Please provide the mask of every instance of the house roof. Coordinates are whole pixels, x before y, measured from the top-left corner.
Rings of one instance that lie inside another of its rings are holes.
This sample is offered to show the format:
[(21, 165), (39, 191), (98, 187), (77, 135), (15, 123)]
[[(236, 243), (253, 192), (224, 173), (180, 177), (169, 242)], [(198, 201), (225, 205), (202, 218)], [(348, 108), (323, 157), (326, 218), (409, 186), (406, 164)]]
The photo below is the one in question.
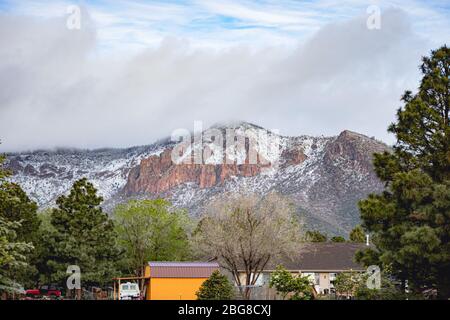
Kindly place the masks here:
[(219, 265), (215, 262), (148, 262), (150, 269), (150, 277), (153, 278), (208, 278), (214, 271), (219, 269)]
[(362, 271), (366, 269), (364, 267), (355, 262), (354, 257), (357, 251), (367, 248), (366, 244), (354, 243), (308, 243), (303, 246), (298, 255), (292, 257), (270, 261), (264, 270), (275, 270), (277, 265), (282, 265), (287, 269), (293, 271), (312, 272), (327, 271), (331, 272), (336, 271), (347, 271), (349, 270)]

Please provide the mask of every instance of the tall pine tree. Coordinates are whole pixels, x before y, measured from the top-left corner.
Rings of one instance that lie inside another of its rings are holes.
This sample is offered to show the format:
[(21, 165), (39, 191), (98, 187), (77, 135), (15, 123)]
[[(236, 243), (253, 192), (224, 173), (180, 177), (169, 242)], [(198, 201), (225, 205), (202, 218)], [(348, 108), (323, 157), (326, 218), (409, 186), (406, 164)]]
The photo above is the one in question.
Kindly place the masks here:
[(359, 243), (364, 243), (365, 241), (365, 234), (363, 228), (359, 225), (358, 225), (350, 232), (349, 237), (350, 242)]
[(17, 271), (28, 266), (27, 261), (26, 254), (34, 249), (31, 243), (19, 242), (17, 241), (15, 229), (16, 230), (22, 226), (19, 222), (10, 222), (0, 217), (0, 295), (4, 292), (11, 293), (19, 291), (21, 284), (17, 282), (15, 274)]
[(31, 241), (36, 240), (36, 233), (39, 229), (40, 221), (37, 215), (37, 204), (31, 200), (18, 184), (10, 182), (7, 178), (11, 176), (12, 172), (4, 168), (4, 162), (7, 158), (0, 154), (0, 217), (1, 217), (8, 221), (16, 222), (20, 222), (22, 226), (16, 230), (16, 235), (18, 240), (30, 242)]
[(104, 285), (112, 280), (116, 273), (115, 266), (117, 262), (119, 253), (116, 244), (116, 237), (113, 222), (100, 206), (103, 199), (97, 195), (97, 191), (91, 183), (84, 178), (75, 182), (69, 194), (61, 196), (56, 201), (58, 207), (51, 211), (51, 224), (54, 230), (47, 239), (50, 248), (48, 266), (53, 270), (51, 280), (61, 282), (67, 277), (66, 271), (69, 265), (78, 265), (81, 270), (82, 286), (95, 285)]
[(375, 155), (374, 162), (376, 173), (385, 184), (385, 191), (381, 194), (373, 194), (359, 203), (363, 227), (373, 234), (372, 238), (377, 250), (369, 250), (357, 257), (361, 260), (371, 264), (375, 262), (391, 266), (394, 273), (399, 279), (407, 280), (413, 290), (420, 291), (425, 288), (436, 288), (440, 298), (450, 298), (450, 129), (449, 120), (450, 98), (450, 49), (445, 46), (432, 52), (430, 57), (424, 57), (421, 67), (423, 77), (417, 94), (407, 91), (402, 98), (404, 106), (397, 111), (397, 121), (389, 127), (388, 131), (395, 134), (397, 140), (392, 152)]
[(16, 241), (33, 244), (34, 250), (28, 250), (24, 257), (28, 264), (22, 266), (21, 268), (14, 270), (14, 277), (17, 281), (26, 286), (32, 286), (36, 280), (38, 275), (38, 271), (35, 266), (35, 263), (38, 258), (36, 249), (41, 243), (41, 239), (39, 231), (40, 225), (40, 221), (37, 212), (37, 204), (31, 200), (18, 184), (13, 183), (8, 180), (12, 173), (10, 170), (6, 170), (3, 165), (5, 160), (5, 156), (0, 155), (0, 218), (7, 222), (17, 223), (17, 227), (14, 230)]

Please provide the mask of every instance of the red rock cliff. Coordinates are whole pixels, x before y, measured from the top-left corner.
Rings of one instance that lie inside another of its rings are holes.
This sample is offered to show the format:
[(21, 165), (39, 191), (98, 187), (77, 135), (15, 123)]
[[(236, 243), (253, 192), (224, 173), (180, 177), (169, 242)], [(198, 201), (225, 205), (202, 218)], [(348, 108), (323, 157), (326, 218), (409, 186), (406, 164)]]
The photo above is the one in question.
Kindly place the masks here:
[(231, 177), (236, 176), (251, 177), (259, 174), (265, 166), (258, 164), (248, 164), (248, 160), (243, 164), (176, 164), (172, 162), (171, 155), (172, 149), (167, 149), (158, 156), (152, 156), (141, 161), (140, 165), (131, 170), (125, 188), (125, 194), (146, 193), (160, 194), (167, 191), (174, 187), (184, 183), (191, 182), (195, 183), (201, 188), (208, 188), (222, 183)]

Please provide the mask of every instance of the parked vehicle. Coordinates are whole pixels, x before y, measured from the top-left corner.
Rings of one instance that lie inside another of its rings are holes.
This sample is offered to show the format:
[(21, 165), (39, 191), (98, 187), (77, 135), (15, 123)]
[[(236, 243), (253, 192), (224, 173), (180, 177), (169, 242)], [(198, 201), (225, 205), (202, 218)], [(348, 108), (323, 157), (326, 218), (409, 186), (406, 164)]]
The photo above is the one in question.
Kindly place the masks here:
[(44, 285), (42, 286), (41, 286), (37, 289), (30, 289), (25, 291), (26, 296), (31, 297), (51, 297), (58, 298), (62, 296), (61, 290), (57, 287), (53, 285)]
[(137, 283), (125, 282), (127, 283), (122, 283), (120, 286), (120, 300), (137, 300), (141, 299), (141, 295), (138, 284)]

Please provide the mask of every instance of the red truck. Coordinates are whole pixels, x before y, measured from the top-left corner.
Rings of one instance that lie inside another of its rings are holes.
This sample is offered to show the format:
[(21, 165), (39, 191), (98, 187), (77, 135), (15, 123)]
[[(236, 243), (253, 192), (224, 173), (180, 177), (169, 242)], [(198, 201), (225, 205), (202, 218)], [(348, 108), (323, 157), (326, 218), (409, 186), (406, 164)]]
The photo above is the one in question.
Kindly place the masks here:
[(41, 286), (37, 289), (32, 289), (26, 290), (26, 295), (29, 297), (40, 297), (44, 296), (49, 297), (53, 297), (58, 298), (56, 297), (61, 297), (61, 290), (59, 290), (56, 286), (50, 285), (45, 285)]

